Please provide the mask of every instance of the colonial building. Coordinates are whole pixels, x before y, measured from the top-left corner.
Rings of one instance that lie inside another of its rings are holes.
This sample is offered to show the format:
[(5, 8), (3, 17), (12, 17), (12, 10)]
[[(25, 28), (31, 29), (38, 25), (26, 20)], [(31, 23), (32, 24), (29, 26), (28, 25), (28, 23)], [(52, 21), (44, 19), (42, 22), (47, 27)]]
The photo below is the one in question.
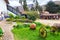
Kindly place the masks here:
[[(0, 0), (0, 13), (3, 12), (6, 14), (7, 12), (7, 5), (6, 7), (7, 0), (3, 1), (5, 0)], [(5, 3), (5, 1), (6, 1), (6, 2)]]
[[(56, 13), (58, 14), (54, 13), (56, 14), (53, 14), (45, 11), (41, 13), (40, 16), (41, 19), (60, 19), (60, 14)], [(60, 5), (60, 1), (56, 0), (58, 1), (53, 1), (55, 4)], [(42, 7), (44, 11), (46, 7), (45, 6), (44, 4)]]
[(12, 12), (12, 13), (16, 14), (20, 12), (23, 12), (24, 11), (23, 7), (19, 2), (19, 0), (0, 0), (0, 14), (2, 12), (6, 15), (8, 11)]
[(47, 12), (43, 12), (40, 14), (40, 18), (43, 19), (60, 19), (60, 14), (54, 14)]

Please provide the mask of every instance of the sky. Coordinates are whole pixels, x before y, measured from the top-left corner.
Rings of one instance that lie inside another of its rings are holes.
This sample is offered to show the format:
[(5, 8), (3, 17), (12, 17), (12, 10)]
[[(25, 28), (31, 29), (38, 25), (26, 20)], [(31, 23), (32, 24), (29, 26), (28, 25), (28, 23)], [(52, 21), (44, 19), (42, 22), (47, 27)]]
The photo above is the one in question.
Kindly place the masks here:
[[(43, 5), (47, 4), (50, 0), (38, 0), (39, 4), (39, 5)], [(27, 0), (28, 2), (32, 2), (32, 0)], [(60, 0), (51, 0), (54, 1), (60, 1)]]

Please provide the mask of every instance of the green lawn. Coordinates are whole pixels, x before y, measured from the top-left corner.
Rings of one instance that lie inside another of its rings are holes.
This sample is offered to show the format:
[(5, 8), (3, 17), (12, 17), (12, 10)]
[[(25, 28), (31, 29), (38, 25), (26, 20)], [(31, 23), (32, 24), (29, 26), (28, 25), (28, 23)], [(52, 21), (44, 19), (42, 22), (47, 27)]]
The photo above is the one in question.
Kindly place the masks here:
[(41, 38), (39, 35), (39, 27), (36, 28), (36, 30), (30, 30), (28, 26), (27, 28), (22, 28), (16, 29), (15, 27), (12, 31), (14, 34), (15, 40), (60, 40), (60, 34), (58, 35), (54, 35), (50, 34), (50, 32), (47, 33), (47, 35), (46, 39)]

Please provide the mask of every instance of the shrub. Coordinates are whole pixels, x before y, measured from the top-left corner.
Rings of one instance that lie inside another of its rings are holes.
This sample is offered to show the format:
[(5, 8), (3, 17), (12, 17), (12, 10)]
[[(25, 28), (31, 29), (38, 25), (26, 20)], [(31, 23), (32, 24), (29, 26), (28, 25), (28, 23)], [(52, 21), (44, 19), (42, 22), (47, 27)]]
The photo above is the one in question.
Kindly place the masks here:
[(0, 37), (4, 36), (3, 35), (3, 32), (1, 28), (0, 29)]
[(29, 23), (25, 23), (24, 25), (23, 23), (24, 27), (30, 27), (30, 24)]
[(28, 19), (31, 20), (35, 21), (38, 17), (39, 19), (39, 16), (37, 12), (35, 11), (29, 11), (31, 12), (26, 12), (28, 16)]
[(39, 30), (39, 33), (42, 38), (46, 38), (47, 36), (47, 32), (45, 28), (43, 27), (42, 26)]
[(21, 16), (21, 19), (25, 19), (25, 16)]
[(15, 28), (21, 28), (25, 27), (21, 24), (17, 24), (17, 25), (12, 26)]
[(9, 14), (9, 15), (11, 19), (15, 17), (14, 16), (13, 14)]
[(13, 14), (9, 14), (9, 16), (11, 20), (9, 21), (13, 21), (14, 19), (14, 15)]
[(39, 22), (33, 22), (38, 26), (40, 26), (43, 25)]
[(20, 19), (20, 17), (21, 16), (17, 15), (13, 18), (16, 19)]
[(59, 33), (60, 31), (60, 24), (59, 23), (56, 23), (52, 25), (55, 26), (57, 29)]
[(11, 19), (10, 18), (6, 18), (6, 21), (11, 21)]
[(34, 16), (29, 16), (29, 18), (27, 19), (35, 21), (36, 19), (36, 17)]
[(32, 20), (24, 19), (14, 19), (13, 22), (26, 22), (29, 23), (27, 22), (31, 23), (34, 22)]
[(31, 24), (30, 27), (30, 29), (35, 30), (36, 28), (36, 24)]
[(13, 25), (14, 28), (18, 27), (16, 26), (18, 25)]
[(48, 28), (46, 29), (50, 29), (50, 26), (48, 25), (44, 27)]
[(57, 32), (57, 27), (53, 26), (52, 26), (50, 31), (53, 33)]

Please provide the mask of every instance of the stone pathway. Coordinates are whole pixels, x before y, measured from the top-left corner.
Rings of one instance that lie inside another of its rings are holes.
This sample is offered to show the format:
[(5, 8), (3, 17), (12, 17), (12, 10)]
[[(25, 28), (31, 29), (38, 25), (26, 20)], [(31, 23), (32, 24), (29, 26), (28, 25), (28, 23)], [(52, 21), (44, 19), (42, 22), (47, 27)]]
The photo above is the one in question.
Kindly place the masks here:
[(14, 27), (11, 27), (15, 24), (11, 23), (13, 24), (8, 24), (5, 20), (0, 22), (0, 26), (3, 30), (4, 31), (4, 35), (2, 39), (5, 40), (14, 40), (13, 33), (12, 35), (11, 29)]

